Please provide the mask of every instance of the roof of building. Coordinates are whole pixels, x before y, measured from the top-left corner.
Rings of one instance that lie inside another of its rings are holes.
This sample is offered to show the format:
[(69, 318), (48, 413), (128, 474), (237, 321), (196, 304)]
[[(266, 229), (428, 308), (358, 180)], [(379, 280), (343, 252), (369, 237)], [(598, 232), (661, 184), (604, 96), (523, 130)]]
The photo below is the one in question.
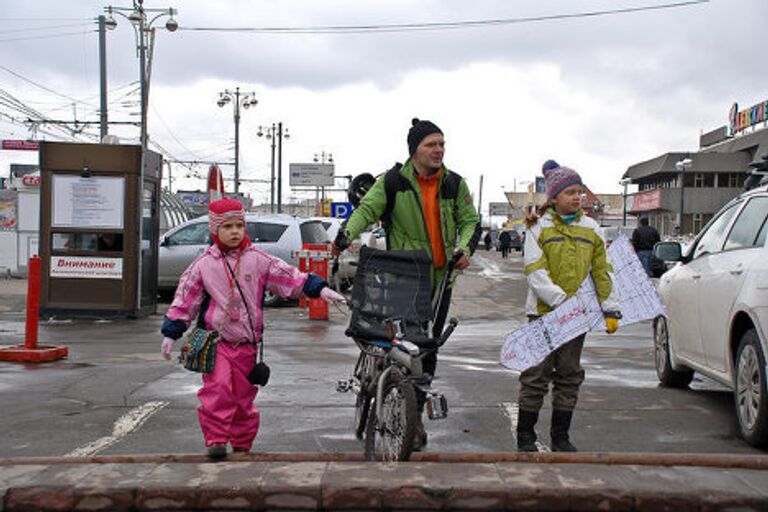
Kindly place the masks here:
[(624, 174), (622, 178), (630, 178), (633, 182), (649, 176), (665, 173), (675, 174), (679, 173), (676, 167), (677, 162), (689, 157), (692, 161), (690, 172), (702, 172), (706, 173), (717, 172), (738, 172), (747, 170), (749, 165), (752, 161), (751, 155), (745, 151), (738, 151), (733, 153), (699, 153), (677, 152), (665, 153), (653, 159), (631, 165)]

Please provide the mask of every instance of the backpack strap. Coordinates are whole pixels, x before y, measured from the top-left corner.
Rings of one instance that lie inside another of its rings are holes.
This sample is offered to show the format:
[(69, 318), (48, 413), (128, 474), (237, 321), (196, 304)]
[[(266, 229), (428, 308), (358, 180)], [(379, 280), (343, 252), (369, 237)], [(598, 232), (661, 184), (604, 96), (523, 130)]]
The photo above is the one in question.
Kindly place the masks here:
[(447, 175), (443, 181), (440, 192), (442, 198), (447, 199), (456, 200), (458, 195), (459, 187), (462, 180), (462, 177), (453, 171), (449, 171)]
[(387, 247), (389, 250), (389, 233), (391, 226), (391, 216), (395, 203), (396, 194), (401, 191), (413, 190), (409, 182), (400, 173), (402, 166), (398, 161), (394, 166), (385, 173), (384, 182), (384, 186), (386, 198), (386, 204), (385, 209), (380, 219), (387, 235)]
[[(440, 193), (442, 198), (453, 200), (453, 213), (455, 219), (458, 215), (458, 193), (461, 182), (463, 178), (458, 174), (450, 170), (442, 183)], [(468, 244), (470, 253), (471, 256), (475, 251), (480, 239), (482, 231), (479, 221)]]

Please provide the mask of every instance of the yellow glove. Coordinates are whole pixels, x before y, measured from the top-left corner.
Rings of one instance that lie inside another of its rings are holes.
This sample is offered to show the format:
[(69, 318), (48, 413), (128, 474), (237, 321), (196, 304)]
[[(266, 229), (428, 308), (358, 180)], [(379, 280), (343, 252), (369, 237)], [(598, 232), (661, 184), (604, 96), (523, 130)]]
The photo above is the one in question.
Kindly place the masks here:
[(605, 317), (606, 331), (608, 334), (612, 334), (616, 332), (618, 330), (619, 324), (619, 319), (612, 317)]

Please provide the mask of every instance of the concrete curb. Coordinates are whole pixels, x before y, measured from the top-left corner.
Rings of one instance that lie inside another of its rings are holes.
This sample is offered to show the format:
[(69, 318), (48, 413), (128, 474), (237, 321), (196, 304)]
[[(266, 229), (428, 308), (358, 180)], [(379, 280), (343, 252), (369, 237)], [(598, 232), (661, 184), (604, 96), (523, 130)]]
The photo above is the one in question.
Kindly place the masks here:
[[(639, 464), (619, 463), (619, 459), (653, 454), (532, 454), (540, 459), (534, 462), (529, 454), (417, 454), (424, 458), (442, 459), (442, 462), (374, 463), (341, 460), (358, 454), (273, 454), (234, 455), (225, 462), (212, 463), (197, 455), (150, 455), (74, 458), (47, 458), (5, 459), (0, 461), (0, 491), (2, 495), (1, 511), (42, 510), (491, 510), (552, 510), (659, 511), (768, 510), (768, 471), (733, 466), (734, 456), (710, 456), (712, 460), (722, 457), (726, 467), (695, 465), (691, 456), (687, 465), (667, 465)], [(486, 458), (496, 455), (497, 461), (469, 462), (459, 459)], [(577, 461), (591, 458), (618, 461), (611, 464)], [(768, 459), (750, 456), (745, 459)]]

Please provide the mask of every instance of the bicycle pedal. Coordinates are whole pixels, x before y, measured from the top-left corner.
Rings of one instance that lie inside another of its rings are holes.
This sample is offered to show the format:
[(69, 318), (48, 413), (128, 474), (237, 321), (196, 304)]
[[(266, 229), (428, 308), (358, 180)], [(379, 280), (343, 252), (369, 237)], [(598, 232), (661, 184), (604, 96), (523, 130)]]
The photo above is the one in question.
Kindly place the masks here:
[(351, 379), (346, 379), (348, 380), (341, 380), (337, 381), (336, 387), (336, 391), (341, 393), (345, 393), (351, 390), (353, 386), (352, 387), (352, 383)]
[(437, 393), (433, 393), (428, 395), (426, 403), (426, 407), (427, 415), (430, 420), (437, 420), (446, 418), (448, 414), (448, 406), (446, 397), (444, 395)]

